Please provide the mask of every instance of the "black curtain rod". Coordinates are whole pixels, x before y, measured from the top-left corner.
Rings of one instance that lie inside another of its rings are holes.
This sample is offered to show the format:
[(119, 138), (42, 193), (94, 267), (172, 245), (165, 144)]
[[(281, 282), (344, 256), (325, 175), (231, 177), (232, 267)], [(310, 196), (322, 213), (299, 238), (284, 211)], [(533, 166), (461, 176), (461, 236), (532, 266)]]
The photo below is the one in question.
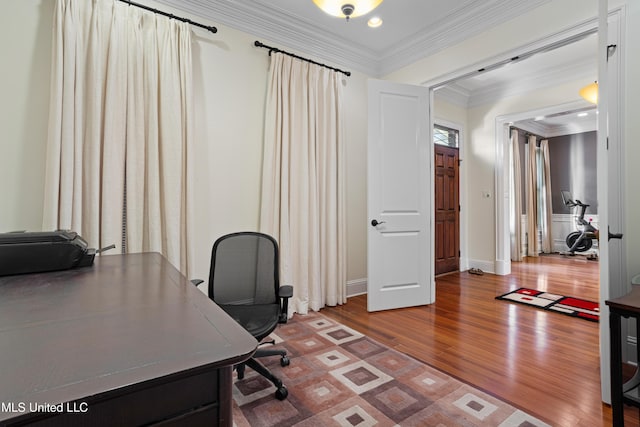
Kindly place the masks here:
[(188, 23), (188, 24), (202, 28), (207, 30), (213, 33), (217, 33), (217, 28), (214, 26), (210, 26), (199, 23), (186, 18), (181, 17), (156, 9), (140, 4), (127, 0), (119, 0), (131, 6), (135, 6), (157, 14), (171, 18), (179, 21)]
[(347, 76), (351, 75), (351, 71), (344, 71), (340, 69), (329, 66), (297, 55), (274, 47), (268, 46), (264, 44), (259, 41), (255, 41), (254, 44), (257, 47), (265, 48), (269, 50), (269, 56), (273, 52), (282, 53), (295, 58), (320, 66), (345, 74)]
[[(516, 130), (517, 131), (521, 131), (524, 133), (525, 137), (533, 136), (541, 140), (545, 139), (549, 139), (538, 135), (537, 135), (523, 129), (519, 128), (515, 126), (510, 126), (510, 131)], [(525, 144), (529, 142), (527, 141), (525, 141)]]

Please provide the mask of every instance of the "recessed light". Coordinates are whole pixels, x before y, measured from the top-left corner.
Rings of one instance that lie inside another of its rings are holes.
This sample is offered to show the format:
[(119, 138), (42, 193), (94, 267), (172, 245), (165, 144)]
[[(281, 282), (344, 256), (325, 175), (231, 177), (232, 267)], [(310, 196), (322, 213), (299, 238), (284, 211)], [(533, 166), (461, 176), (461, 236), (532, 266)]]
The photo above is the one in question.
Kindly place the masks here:
[(581, 112), (583, 113), (579, 113), (578, 112), (577, 117), (584, 117), (588, 116), (588, 113), (586, 112)]
[(538, 121), (540, 121), (545, 119), (545, 116), (538, 116), (533, 120)]
[(382, 25), (383, 22), (381, 18), (376, 16), (377, 17), (372, 17), (368, 22), (368, 26), (372, 28), (376, 28)]

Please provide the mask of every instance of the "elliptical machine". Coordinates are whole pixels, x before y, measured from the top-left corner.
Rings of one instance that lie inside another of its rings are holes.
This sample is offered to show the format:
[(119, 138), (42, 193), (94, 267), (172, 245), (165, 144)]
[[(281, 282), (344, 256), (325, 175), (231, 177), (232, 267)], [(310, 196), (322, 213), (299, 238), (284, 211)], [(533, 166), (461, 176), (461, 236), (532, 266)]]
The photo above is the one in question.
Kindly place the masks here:
[(578, 230), (568, 234), (565, 241), (571, 255), (575, 255), (575, 252), (585, 252), (592, 248), (593, 244), (593, 240), (599, 238), (599, 230), (594, 227), (591, 222), (584, 219), (585, 213), (589, 205), (583, 203), (579, 200), (572, 200), (570, 192), (566, 191), (561, 191), (563, 202), (570, 209), (578, 208), (578, 213), (576, 217), (576, 223)]

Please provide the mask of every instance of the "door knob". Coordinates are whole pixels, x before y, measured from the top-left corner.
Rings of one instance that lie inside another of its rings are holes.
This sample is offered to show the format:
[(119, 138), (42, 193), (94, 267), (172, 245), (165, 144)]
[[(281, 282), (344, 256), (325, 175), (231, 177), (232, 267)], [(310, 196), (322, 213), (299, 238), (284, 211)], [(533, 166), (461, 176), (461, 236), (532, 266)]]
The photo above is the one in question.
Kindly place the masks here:
[(615, 239), (621, 239), (623, 238), (623, 234), (621, 233), (611, 233), (609, 227), (608, 230), (608, 240)]
[(385, 221), (378, 221), (375, 219), (374, 218), (371, 222), (371, 224), (374, 228), (375, 227), (378, 225), (385, 223)]

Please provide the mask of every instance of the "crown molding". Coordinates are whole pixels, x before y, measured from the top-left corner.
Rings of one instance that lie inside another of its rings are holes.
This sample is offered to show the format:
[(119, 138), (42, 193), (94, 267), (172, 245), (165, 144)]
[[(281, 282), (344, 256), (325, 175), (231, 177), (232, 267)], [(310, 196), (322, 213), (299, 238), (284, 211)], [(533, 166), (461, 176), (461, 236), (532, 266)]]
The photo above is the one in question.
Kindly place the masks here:
[(353, 44), (347, 44), (318, 27), (315, 23), (292, 14), (285, 10), (250, 0), (224, 0), (216, 1), (194, 0), (154, 0), (170, 7), (190, 13), (195, 15), (266, 40), (270, 43), (279, 43), (278, 47), (291, 49), (322, 62), (329, 62), (334, 66), (341, 68), (349, 67), (369, 75), (376, 75), (379, 64), (379, 54), (372, 51), (361, 45)]
[(211, 21), (279, 44), (340, 68), (349, 67), (373, 77), (381, 77), (435, 53), (535, 8), (552, 0), (476, 0), (450, 15), (444, 27), (436, 27), (427, 31), (420, 31), (398, 43), (384, 54), (361, 45), (350, 43), (328, 32), (314, 22), (293, 14), (286, 10), (252, 0), (154, 0), (154, 1)]
[(507, 0), (495, 0), (489, 4), (486, 0), (476, 0), (471, 6), (467, 5), (464, 9), (458, 11), (449, 17), (446, 26), (434, 28), (430, 31), (417, 33), (396, 44), (380, 59), (380, 75), (386, 75), (408, 65), (438, 52), (518, 16), (547, 3), (552, 0), (521, 0), (516, 2)]
[(445, 101), (453, 105), (467, 109), (471, 95), (470, 91), (458, 85), (454, 84), (449, 84), (451, 85), (444, 86), (435, 90), (434, 95), (436, 99), (440, 99)]
[(524, 120), (526, 121), (516, 122), (513, 126), (523, 131), (531, 133), (540, 136), (544, 138), (549, 138), (549, 127), (542, 123), (532, 120)]
[(545, 138), (550, 138), (596, 131), (597, 125), (596, 121), (579, 123), (578, 121), (560, 125), (549, 125), (531, 120), (527, 120), (525, 121), (517, 122), (513, 125), (520, 129)]
[(436, 96), (440, 97), (450, 103), (467, 108), (473, 108), (495, 102), (501, 99), (514, 96), (522, 95), (535, 90), (555, 86), (572, 81), (585, 80), (594, 80), (597, 75), (597, 65), (590, 59), (565, 65), (549, 68), (542, 70), (533, 70), (528, 74), (524, 75), (520, 74), (517, 80), (484, 86), (476, 90), (468, 90), (456, 83), (452, 83), (436, 91)]

